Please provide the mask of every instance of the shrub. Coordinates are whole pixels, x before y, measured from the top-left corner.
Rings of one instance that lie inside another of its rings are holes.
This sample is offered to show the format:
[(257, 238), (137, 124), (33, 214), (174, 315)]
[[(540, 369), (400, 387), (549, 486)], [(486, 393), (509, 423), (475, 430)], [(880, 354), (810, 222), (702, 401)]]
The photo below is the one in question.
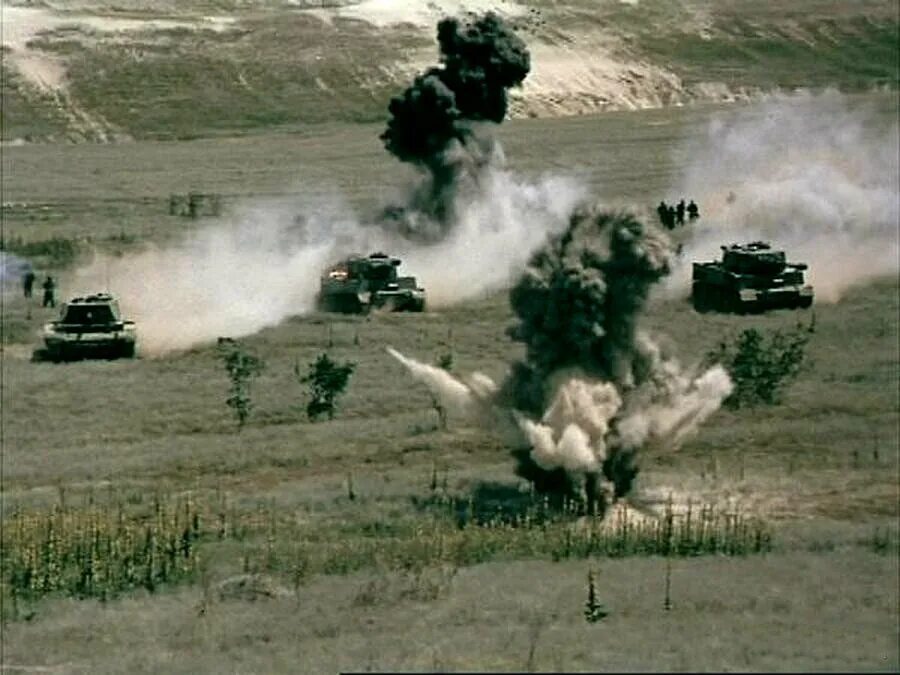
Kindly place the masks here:
[[(438, 428), (443, 431), (448, 430), (448, 419), (447, 410), (438, 396), (432, 393), (431, 398), (432, 406), (438, 417)], [(440, 355), (435, 362), (436, 366), (450, 373), (453, 367), (453, 356), (452, 352), (447, 352)]]
[(326, 414), (329, 419), (333, 419), (336, 401), (337, 397), (343, 393), (349, 383), (349, 379), (355, 367), (355, 363), (347, 362), (341, 365), (331, 360), (327, 354), (323, 353), (313, 362), (308, 365), (308, 371), (305, 376), (301, 374), (299, 365), (295, 365), (295, 374), (300, 382), (309, 385), (310, 399), (307, 405), (307, 414), (310, 421), (316, 421), (321, 415)]
[(592, 623), (596, 623), (610, 614), (597, 597), (595, 585), (595, 580), (593, 571), (589, 571), (587, 580), (588, 586), (588, 596), (585, 605), (584, 615), (587, 622)]
[(779, 331), (772, 332), (767, 339), (760, 331), (752, 328), (744, 330), (731, 344), (724, 341), (707, 354), (707, 362), (722, 364), (730, 374), (735, 387), (733, 392), (725, 401), (725, 405), (732, 409), (762, 405), (774, 405), (779, 403), (784, 389), (800, 372), (805, 358), (805, 351), (811, 332), (799, 326), (796, 330), (787, 333)]
[(252, 380), (260, 374), (265, 366), (263, 360), (256, 356), (247, 352), (241, 344), (229, 339), (220, 339), (219, 344), (220, 354), (230, 379), (229, 396), (226, 400), (226, 405), (232, 409), (238, 424), (238, 432), (242, 429), (248, 418), (252, 409), (252, 405), (250, 385)]

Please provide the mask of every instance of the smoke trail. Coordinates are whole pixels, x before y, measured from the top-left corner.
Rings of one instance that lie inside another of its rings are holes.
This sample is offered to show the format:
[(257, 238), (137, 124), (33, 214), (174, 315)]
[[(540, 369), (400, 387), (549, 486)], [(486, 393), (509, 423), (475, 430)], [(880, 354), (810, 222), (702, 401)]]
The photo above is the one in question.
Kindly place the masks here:
[(389, 346), (387, 352), (405, 366), (414, 378), (426, 384), (453, 413), (470, 418), (474, 417), (484, 408), (484, 404), (496, 393), (496, 384), (487, 376), (480, 373), (472, 373), (465, 381), (455, 378), (442, 368), (422, 363), (406, 357)]
[[(817, 301), (837, 301), (846, 288), (880, 276), (897, 274), (900, 244), (897, 186), (900, 182), (896, 97), (852, 99), (831, 90), (820, 94), (804, 93), (780, 97), (711, 122), (706, 138), (686, 148), (690, 159), (676, 192), (693, 197), (702, 207), (701, 220), (691, 227), (685, 246), (684, 262), (718, 259), (720, 245), (764, 239), (787, 251), (789, 259), (810, 263), (809, 278), (814, 286)], [(682, 293), (690, 277), (689, 264), (676, 270), (672, 286)]]
[(508, 333), (526, 345), (526, 359), (514, 364), (510, 375), (492, 397), (476, 396), (472, 385), (392, 351), (414, 377), (428, 386), (432, 393), (472, 418), (490, 409), (496, 421), (505, 409), (519, 433), (512, 452), (518, 459), (517, 473), (533, 483), (538, 490), (554, 493), (581, 493), (590, 504), (602, 506), (630, 491), (638, 471), (637, 451), (649, 445), (675, 447), (721, 405), (733, 388), (727, 374), (719, 365), (699, 375), (685, 370), (638, 329), (638, 321), (651, 288), (668, 273), (672, 250), (666, 235), (645, 225), (629, 214), (605, 212), (595, 205), (576, 208), (565, 231), (554, 236), (532, 258), (519, 282), (510, 291), (510, 302), (519, 320)]
[(507, 111), (507, 90), (520, 85), (530, 70), (530, 57), (526, 45), (498, 15), (490, 12), (465, 24), (454, 18), (445, 18), (437, 24), (437, 37), (442, 64), (419, 75), (403, 94), (392, 99), (389, 105), (390, 118), (386, 130), (381, 136), (387, 150), (401, 161), (411, 163), (428, 173), (427, 179), (414, 191), (407, 206), (392, 207), (385, 212), (384, 219), (409, 236), (434, 240), (440, 238), (454, 222), (456, 197), (467, 186), (477, 190), (478, 176), (482, 169), (496, 160), (495, 148), (488, 123), (502, 123)]

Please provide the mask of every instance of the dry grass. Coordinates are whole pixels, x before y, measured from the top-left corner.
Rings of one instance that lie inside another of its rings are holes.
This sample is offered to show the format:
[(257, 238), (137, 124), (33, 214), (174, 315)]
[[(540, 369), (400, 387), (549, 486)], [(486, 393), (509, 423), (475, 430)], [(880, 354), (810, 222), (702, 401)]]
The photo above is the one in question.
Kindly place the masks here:
[[(60, 666), (73, 672), (149, 672), (294, 671), (301, 662), (313, 673), (365, 668), (520, 669), (531, 663), (541, 669), (713, 669), (897, 669), (897, 571), (898, 287), (895, 279), (852, 290), (839, 304), (817, 306), (809, 367), (791, 387), (781, 407), (718, 414), (678, 453), (645, 456), (640, 484), (659, 495), (694, 496), (695, 503), (739, 501), (740, 513), (758, 513), (773, 524), (774, 551), (763, 556), (682, 558), (673, 562), (672, 612), (662, 611), (663, 559), (652, 555), (611, 560), (568, 522), (549, 527), (546, 536), (509, 526), (461, 529), (425, 506), (437, 466), (437, 483), (464, 506), (490, 481), (516, 493), (508, 450), (488, 432), (451, 423), (441, 432), (427, 392), (412, 384), (384, 351), (386, 344), (431, 361), (452, 348), (456, 371), (480, 370), (499, 378), (521, 349), (502, 336), (511, 314), (503, 294), (421, 316), (297, 317), (244, 339), (269, 365), (254, 389), (256, 410), (239, 435), (226, 407), (227, 379), (212, 344), (161, 359), (40, 365), (28, 361), (35, 331), (50, 314), (5, 295), (2, 320), (19, 337), (3, 351), (3, 510), (49, 514), (62, 485), (72, 505), (93, 493), (139, 516), (157, 494), (208, 499), (200, 557), (209, 561), (192, 586), (133, 592), (105, 604), (52, 597), (23, 607), (22, 619), (4, 626), (4, 664)], [(138, 245), (169, 240), (195, 224), (166, 216), (168, 194), (188, 187), (231, 194), (287, 191), (295, 178), (309, 192), (330, 181), (360, 205), (374, 200), (379, 186), (403, 180), (403, 170), (386, 169), (375, 126), (357, 128), (331, 127), (320, 137), (278, 135), (218, 141), (3, 149), (5, 200), (50, 203), (59, 217), (30, 219), (28, 210), (4, 223), (8, 235), (31, 241), (129, 233)], [(510, 124), (502, 133), (515, 168), (528, 172), (578, 161), (588, 183), (638, 203), (667, 186), (679, 159), (668, 154), (684, 134), (702, 134), (708, 109)], [(675, 342), (687, 363), (700, 357), (719, 340), (748, 326), (791, 328), (797, 315), (784, 311), (758, 317), (696, 316), (685, 302), (652, 302), (645, 325)], [(326, 350), (331, 324), (331, 357), (359, 363), (334, 421), (310, 425), (292, 369)], [(585, 571), (599, 565), (598, 594), (612, 616), (591, 627), (582, 617)], [(225, 497), (236, 534), (217, 540), (215, 494)], [(243, 574), (265, 575), (266, 582), (236, 579)], [(534, 148), (536, 134), (552, 149)]]
[[(739, 559), (703, 558), (672, 564), (672, 611), (663, 611), (664, 560), (655, 558), (600, 561), (597, 578), (598, 595), (612, 614), (599, 624), (587, 624), (582, 616), (587, 568), (597, 568), (597, 562), (524, 562), (480, 565), (448, 578), (435, 569), (420, 583), (408, 574), (319, 578), (294, 590), (259, 580), (255, 601), (200, 587), (148, 598), (141, 595), (109, 603), (60, 600), (47, 606), (47, 616), (6, 626), (5, 663), (63, 667), (68, 672), (219, 672), (238, 669), (254, 672), (286, 672), (333, 673), (343, 670), (516, 671), (527, 668), (531, 646), (535, 669), (563, 671), (643, 670), (705, 671), (740, 670), (790, 671), (807, 670), (891, 671), (899, 667), (896, 637), (897, 559), (857, 550), (827, 553), (796, 553)], [(438, 583), (437, 595), (428, 590)]]

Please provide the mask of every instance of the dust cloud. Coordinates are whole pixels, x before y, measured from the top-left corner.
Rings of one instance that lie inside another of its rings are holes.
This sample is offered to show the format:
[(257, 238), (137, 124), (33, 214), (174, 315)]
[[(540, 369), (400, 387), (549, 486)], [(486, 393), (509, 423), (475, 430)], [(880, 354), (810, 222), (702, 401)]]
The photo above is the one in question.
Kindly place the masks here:
[(567, 211), (586, 191), (574, 180), (549, 174), (530, 183), (497, 166), (485, 173), (477, 199), (459, 198), (457, 219), (451, 232), (440, 242), (411, 241), (400, 233), (363, 220), (338, 196), (241, 203), (229, 214), (171, 244), (152, 247), (120, 257), (97, 255), (90, 264), (76, 271), (70, 289), (75, 294), (108, 290), (119, 296), (124, 312), (138, 323), (140, 353), (145, 356), (156, 356), (215, 340), (218, 336), (241, 337), (313, 310), (321, 271), (347, 254), (383, 250), (402, 257), (404, 273), (414, 275), (427, 290), (429, 307), (438, 308), (507, 286), (548, 233), (563, 229)]
[(317, 215), (306, 222), (297, 222), (293, 205), (271, 203), (247, 205), (216, 223), (185, 236), (181, 241), (167, 246), (156, 246), (120, 257), (97, 255), (91, 264), (77, 271), (72, 283), (74, 293), (110, 289), (120, 300), (123, 311), (138, 324), (140, 354), (153, 357), (215, 339), (220, 336), (239, 337), (278, 323), (287, 316), (311, 310), (317, 286), (319, 272), (338, 242), (354, 235), (348, 216), (332, 203), (310, 205), (309, 212)]
[(896, 275), (900, 266), (900, 216), (897, 191), (900, 180), (896, 99), (886, 111), (883, 99), (852, 98), (834, 91), (776, 96), (763, 103), (712, 120), (705, 138), (691, 143), (686, 149), (687, 164), (674, 193), (692, 196), (701, 206), (701, 220), (689, 227), (682, 265), (677, 268), (668, 289), (684, 293), (690, 280), (690, 261), (718, 259), (721, 245), (764, 239), (785, 250), (790, 261), (807, 262), (817, 301), (837, 301), (846, 289), (884, 275)]

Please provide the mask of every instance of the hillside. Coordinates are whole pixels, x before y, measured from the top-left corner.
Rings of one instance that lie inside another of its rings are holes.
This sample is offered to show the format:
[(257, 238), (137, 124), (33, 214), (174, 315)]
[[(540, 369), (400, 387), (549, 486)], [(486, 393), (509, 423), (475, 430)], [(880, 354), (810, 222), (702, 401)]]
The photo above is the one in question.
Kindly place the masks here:
[(435, 60), (434, 25), (443, 14), (494, 8), (520, 29), (532, 52), (533, 71), (515, 96), (511, 112), (515, 117), (542, 117), (687, 104), (693, 101), (739, 101), (778, 89), (835, 87), (852, 92), (898, 85), (896, 50), (898, 21), (895, 3), (884, 0), (838, 3), (826, 0), (806, 0), (796, 3), (633, 0), (566, 0), (561, 2), (461, 0), (421, 3), (374, 0), (325, 3), (295, 0), (233, 2), (193, 0), (186, 3), (99, 2), (80, 0), (73, 2), (14, 2), (4, 4), (3, 39), (4, 58), (2, 139), (6, 141), (181, 138), (240, 133), (274, 127), (297, 128), (329, 121), (382, 121), (388, 100)]

